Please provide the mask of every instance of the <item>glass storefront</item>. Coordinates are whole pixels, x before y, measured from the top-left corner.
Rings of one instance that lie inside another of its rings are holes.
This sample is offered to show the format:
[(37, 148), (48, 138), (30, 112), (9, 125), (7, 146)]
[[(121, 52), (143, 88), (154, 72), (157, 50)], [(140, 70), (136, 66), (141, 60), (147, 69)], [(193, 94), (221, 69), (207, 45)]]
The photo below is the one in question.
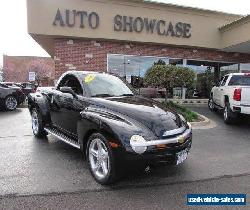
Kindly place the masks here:
[(240, 71), (244, 73), (250, 73), (250, 64), (248, 63), (241, 63), (240, 66)]
[(239, 72), (239, 64), (229, 64), (225, 66), (222, 66), (220, 69), (220, 76), (222, 77), (227, 74), (231, 73), (235, 73)]
[[(193, 60), (177, 58), (162, 57), (150, 56), (138, 56), (128, 55), (112, 54), (108, 54), (107, 59), (108, 60), (107, 64), (108, 72), (119, 75), (125, 79), (134, 87), (141, 90), (143, 92), (148, 92), (149, 97), (165, 97), (164, 90), (159, 88), (144, 86), (143, 79), (146, 73), (149, 68), (156, 64), (167, 64), (183, 66), (187, 67), (191, 69), (195, 72), (195, 88), (191, 90), (185, 90), (185, 98), (208, 98), (210, 91), (214, 84), (219, 81), (221, 77), (228, 73), (238, 72), (242, 69), (250, 69), (250, 64), (240, 64), (225, 62), (218, 62), (197, 60)], [(171, 97), (183, 98), (180, 93), (180, 87), (174, 87), (171, 93)]]
[(127, 76), (131, 76), (144, 77), (144, 76), (146, 72), (152, 65), (160, 60), (166, 64), (169, 64), (169, 59), (167, 58), (156, 57), (150, 56), (140, 56), (120, 55), (108, 55), (108, 72), (117, 74), (122, 77)]

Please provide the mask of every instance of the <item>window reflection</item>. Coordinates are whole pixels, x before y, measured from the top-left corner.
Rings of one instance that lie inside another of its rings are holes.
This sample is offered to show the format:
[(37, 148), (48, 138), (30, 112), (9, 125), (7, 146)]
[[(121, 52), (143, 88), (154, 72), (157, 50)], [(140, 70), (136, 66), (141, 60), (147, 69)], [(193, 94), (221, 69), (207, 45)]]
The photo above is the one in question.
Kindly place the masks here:
[(226, 75), (226, 74), (233, 73), (238, 73), (239, 71), (239, 65), (237, 64), (227, 64), (229, 65), (222, 66), (220, 69), (220, 76), (222, 77)]
[(244, 73), (249, 73), (250, 71), (250, 64), (248, 63), (241, 63), (240, 66), (240, 71)]
[(177, 58), (161, 57), (153, 56), (138, 56), (128, 55), (112, 54), (108, 54), (108, 72), (116, 74), (125, 79), (134, 87), (141, 90), (141, 92), (145, 92), (150, 97), (165, 97), (165, 90), (161, 88), (151, 87), (146, 87), (143, 82), (143, 79), (148, 69), (154, 65), (154, 64), (183, 66), (187, 67), (191, 69), (195, 72), (195, 88), (191, 90), (185, 90), (185, 95), (184, 97), (179, 93), (183, 93), (182, 87), (173, 87), (173, 89), (171, 97), (182, 98), (208, 98), (213, 85), (219, 81), (221, 77), (229, 73), (237, 72), (242, 71), (250, 71), (250, 64), (242, 64), (240, 65), (236, 63), (224, 62), (211, 61), (197, 60)]
[(182, 66), (183, 64), (183, 59), (169, 59), (169, 64), (173, 65), (177, 65), (178, 67), (178, 65)]
[(153, 64), (158, 62), (160, 60), (164, 62), (166, 63), (164, 64), (169, 64), (169, 59), (167, 58), (158, 57), (146, 56), (139, 56), (121, 55), (117, 55), (109, 54), (108, 57), (108, 72), (117, 74), (122, 77), (129, 76), (131, 76), (144, 77), (146, 72)]

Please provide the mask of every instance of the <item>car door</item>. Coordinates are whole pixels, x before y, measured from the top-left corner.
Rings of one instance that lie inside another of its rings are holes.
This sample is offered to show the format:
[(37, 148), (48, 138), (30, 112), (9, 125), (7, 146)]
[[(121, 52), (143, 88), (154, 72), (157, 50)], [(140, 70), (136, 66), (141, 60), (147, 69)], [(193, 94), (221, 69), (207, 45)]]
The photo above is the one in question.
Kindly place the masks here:
[(218, 102), (217, 104), (222, 107), (224, 106), (224, 100), (225, 86), (229, 76), (228, 75), (224, 76), (224, 77), (221, 83), (219, 88), (218, 89)]
[(80, 81), (77, 77), (73, 76), (68, 79), (66, 86), (72, 88), (75, 94), (75, 96), (74, 96), (70, 94), (66, 94), (64, 95), (65, 99), (65, 104), (64, 113), (66, 117), (64, 121), (65, 128), (67, 132), (68, 133), (74, 137), (77, 138), (77, 126), (78, 122), (81, 118), (80, 113), (86, 106), (86, 103), (84, 99), (84, 95), (83, 87)]
[[(64, 110), (65, 108), (66, 99), (65, 98), (65, 94), (60, 91), (60, 87), (64, 86), (66, 83), (68, 79), (67, 75), (63, 78), (62, 78), (60, 83), (56, 89), (52, 90), (52, 92), (50, 95), (50, 111), (51, 119), (53, 127), (54, 127), (62, 132), (66, 132), (64, 123), (64, 119), (66, 118)], [(69, 95), (68, 97), (70, 97)]]
[[(66, 75), (61, 81), (57, 88), (54, 92), (51, 100), (51, 119), (54, 126), (61, 131), (67, 135), (76, 139), (77, 137), (77, 123), (80, 118), (80, 114), (81, 110), (83, 110), (86, 105), (83, 99), (83, 89), (81, 84), (79, 80), (73, 75)], [(75, 93), (75, 96), (69, 93), (64, 93), (60, 91), (61, 86), (62, 87), (69, 87), (73, 89)]]
[(224, 78), (223, 76), (218, 86), (215, 87), (213, 91), (213, 99), (215, 104), (219, 105), (219, 91), (222, 83), (224, 79)]

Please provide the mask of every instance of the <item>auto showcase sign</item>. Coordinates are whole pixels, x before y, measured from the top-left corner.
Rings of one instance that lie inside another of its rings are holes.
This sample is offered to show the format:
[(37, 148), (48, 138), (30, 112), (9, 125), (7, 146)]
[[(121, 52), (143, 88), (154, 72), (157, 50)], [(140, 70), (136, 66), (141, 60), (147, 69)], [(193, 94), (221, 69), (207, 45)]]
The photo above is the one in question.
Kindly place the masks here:
[[(124, 16), (119, 14), (113, 17), (113, 31), (118, 32), (123, 32), (136, 33), (141, 34), (139, 33), (145, 32), (151, 34), (157, 34), (161, 36), (175, 37), (184, 38), (191, 38), (191, 24), (183, 22), (178, 22), (168, 21), (160, 19), (152, 19), (145, 17), (140, 17)], [(73, 10), (62, 10), (58, 9), (55, 16), (53, 23), (54, 26), (65, 27), (76, 27), (84, 29), (84, 28), (88, 27), (92, 29), (96, 29), (100, 26), (101, 22), (101, 18), (96, 12), (92, 12)]]

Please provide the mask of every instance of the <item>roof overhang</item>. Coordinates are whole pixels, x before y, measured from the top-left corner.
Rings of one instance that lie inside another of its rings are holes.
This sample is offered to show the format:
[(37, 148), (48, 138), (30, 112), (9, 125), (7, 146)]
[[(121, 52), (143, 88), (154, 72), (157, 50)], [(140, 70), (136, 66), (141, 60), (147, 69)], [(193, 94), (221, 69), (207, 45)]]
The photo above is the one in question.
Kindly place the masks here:
[(221, 27), (219, 29), (221, 33), (222, 39), (222, 48), (224, 51), (233, 52), (250, 53), (250, 15), (243, 17)]

